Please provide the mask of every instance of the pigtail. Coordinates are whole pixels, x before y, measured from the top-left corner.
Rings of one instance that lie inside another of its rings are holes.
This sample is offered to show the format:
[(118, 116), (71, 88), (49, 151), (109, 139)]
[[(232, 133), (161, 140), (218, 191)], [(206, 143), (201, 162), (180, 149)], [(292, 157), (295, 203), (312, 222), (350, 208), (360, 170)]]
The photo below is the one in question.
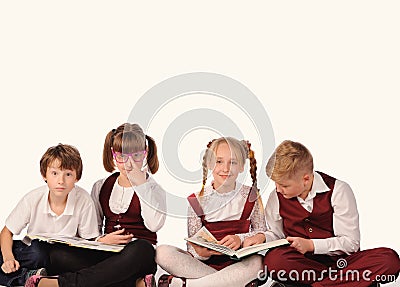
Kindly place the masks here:
[(248, 158), (250, 162), (250, 173), (252, 180), (252, 187), (253, 187), (257, 190), (258, 190), (257, 185), (257, 164), (256, 160), (254, 156), (254, 152), (251, 148), (251, 144), (247, 141), (246, 143), (248, 152)]
[(103, 151), (103, 165), (105, 169), (107, 172), (111, 172), (114, 171), (115, 167), (111, 150), (114, 137), (116, 130), (114, 129), (107, 134), (105, 139)]
[(201, 190), (199, 194), (200, 197), (203, 196), (204, 192), (205, 185), (207, 180), (208, 170), (208, 164), (209, 158), (210, 148), (214, 140), (212, 140), (207, 144), (207, 148), (203, 157), (202, 167), (203, 175), (202, 182), (202, 186)]
[(254, 155), (254, 151), (251, 148), (251, 143), (247, 141), (245, 141), (246, 147), (248, 151), (248, 158), (250, 162), (250, 173), (252, 180), (252, 184), (250, 197), (250, 201), (254, 201), (257, 200), (259, 205), (262, 210), (264, 209), (258, 187), (257, 186), (257, 163)]
[(202, 183), (202, 187), (199, 194), (200, 197), (203, 196), (204, 192), (205, 185), (207, 180), (208, 170), (206, 159), (206, 155), (204, 155), (203, 158), (202, 168), (203, 174)]
[(148, 145), (147, 162), (150, 170), (152, 174), (154, 174), (158, 171), (159, 165), (159, 163), (157, 153), (157, 147), (155, 142), (153, 138), (147, 135), (145, 135), (145, 137), (147, 140)]

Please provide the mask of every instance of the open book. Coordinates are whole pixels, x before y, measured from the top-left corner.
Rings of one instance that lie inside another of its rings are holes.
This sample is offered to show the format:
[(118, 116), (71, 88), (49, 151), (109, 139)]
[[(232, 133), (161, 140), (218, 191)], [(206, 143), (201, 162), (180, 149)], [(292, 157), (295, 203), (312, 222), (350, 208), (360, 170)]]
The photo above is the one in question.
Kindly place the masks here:
[(250, 246), (235, 250), (219, 244), (217, 243), (217, 239), (203, 226), (196, 234), (189, 238), (185, 238), (186, 241), (214, 250), (229, 256), (233, 259), (238, 260), (242, 258), (256, 253), (264, 255), (268, 250), (273, 248), (291, 244), (285, 239), (281, 239), (265, 243)]
[(109, 244), (93, 241), (92, 241), (77, 237), (71, 237), (51, 234), (39, 235), (33, 235), (27, 234), (22, 240), (25, 244), (29, 245), (33, 239), (36, 239), (50, 243), (57, 243), (68, 244), (66, 245), (82, 248), (114, 252), (120, 252), (124, 247), (124, 245), (119, 245)]

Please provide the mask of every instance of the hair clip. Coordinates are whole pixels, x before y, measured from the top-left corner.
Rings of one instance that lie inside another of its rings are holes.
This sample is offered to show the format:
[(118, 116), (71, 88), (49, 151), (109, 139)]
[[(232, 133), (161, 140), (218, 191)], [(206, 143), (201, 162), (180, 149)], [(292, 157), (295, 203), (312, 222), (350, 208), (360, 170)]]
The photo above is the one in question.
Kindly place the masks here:
[(213, 143), (215, 139), (211, 140), (207, 145), (207, 148), (210, 148), (212, 143)]

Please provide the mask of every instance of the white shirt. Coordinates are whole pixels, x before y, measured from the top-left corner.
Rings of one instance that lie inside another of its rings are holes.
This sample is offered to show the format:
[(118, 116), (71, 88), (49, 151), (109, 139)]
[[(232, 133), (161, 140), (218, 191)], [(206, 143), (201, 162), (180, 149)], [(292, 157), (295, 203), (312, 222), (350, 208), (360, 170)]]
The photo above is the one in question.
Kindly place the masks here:
[[(335, 237), (323, 239), (312, 239), (314, 246), (314, 254), (340, 255), (344, 253), (349, 254), (356, 252), (360, 246), (360, 240), (359, 217), (355, 198), (351, 187), (346, 183), (340, 180), (336, 180), (331, 199), (331, 205), (333, 208), (333, 229)], [(270, 241), (285, 237), (283, 230), (283, 226), (282, 219), (279, 213), (279, 202), (276, 190), (273, 190), (270, 195), (266, 207), (266, 218), (269, 229), (265, 234), (267, 241)], [(314, 172), (313, 186), (306, 199), (297, 198), (303, 208), (311, 213), (313, 209), (313, 200), (317, 193), (321, 193), (329, 191), (328, 187), (324, 182), (320, 174)]]
[[(205, 187), (204, 194), (199, 199), (199, 193), (195, 194), (202, 208), (205, 215), (205, 220), (209, 222), (216, 222), (240, 219), (250, 191), (251, 187), (236, 182), (235, 189), (226, 193), (220, 193), (213, 188), (212, 185)], [(250, 219), (250, 227), (247, 233), (236, 234), (240, 239), (243, 244), (243, 239), (266, 230), (265, 216), (261, 196), (255, 203), (249, 219)], [(191, 237), (202, 227), (202, 223), (200, 217), (194, 212), (193, 208), (189, 204), (188, 213), (188, 236)], [(187, 244), (188, 250), (196, 258), (203, 260), (208, 259), (198, 255), (192, 246), (193, 245)]]
[[(164, 224), (166, 217), (166, 193), (151, 176), (149, 176), (146, 183), (142, 184), (142, 185), (124, 188), (118, 184), (118, 179), (115, 183), (109, 199), (109, 206), (112, 212), (116, 214), (125, 213), (128, 209), (131, 203), (132, 198), (135, 192), (138, 196), (141, 206), (141, 216), (143, 217), (146, 228), (153, 232), (157, 232)], [(103, 225), (104, 214), (100, 203), (99, 196), (101, 188), (107, 178), (105, 178), (97, 181), (93, 186), (91, 195), (96, 207), (98, 227), (101, 233)]]
[(28, 225), (27, 233), (34, 235), (56, 234), (66, 236), (78, 236), (87, 239), (96, 238), (99, 234), (97, 227), (97, 223), (95, 210), (93, 202), (88, 192), (77, 185), (68, 193), (67, 201), (64, 212), (58, 216), (51, 210), (48, 199), (49, 193), (48, 186), (46, 185), (33, 190), (24, 196), (13, 210), (6, 220), (6, 227), (14, 234), (19, 235), (24, 228)]

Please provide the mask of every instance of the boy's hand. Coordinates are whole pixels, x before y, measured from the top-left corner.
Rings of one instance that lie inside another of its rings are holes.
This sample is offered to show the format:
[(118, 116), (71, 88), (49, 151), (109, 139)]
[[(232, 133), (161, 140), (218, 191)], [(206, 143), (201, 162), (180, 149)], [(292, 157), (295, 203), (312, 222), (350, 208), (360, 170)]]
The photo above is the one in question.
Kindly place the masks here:
[(252, 236), (245, 238), (243, 242), (243, 247), (251, 246), (254, 245), (264, 243), (266, 239), (264, 234), (263, 233), (259, 233)]
[(235, 235), (226, 235), (222, 240), (218, 241), (218, 244), (220, 244), (224, 246), (228, 247), (234, 250), (236, 250), (240, 248), (241, 246), (241, 241), (239, 236)]
[(131, 241), (134, 236), (135, 235), (129, 234), (123, 234), (125, 233), (125, 229), (123, 228), (124, 229), (117, 230), (111, 233), (107, 234), (103, 237), (102, 237), (97, 241), (109, 244), (127, 244)]
[(305, 239), (300, 237), (287, 237), (286, 240), (288, 240), (291, 244), (290, 246), (294, 248), (299, 252), (303, 254), (304, 254), (308, 252), (314, 252), (314, 246), (313, 241), (309, 239)]
[(202, 257), (206, 257), (207, 258), (213, 255), (221, 255), (221, 253), (198, 245), (193, 243), (189, 242), (193, 247), (198, 255)]
[(9, 260), (5, 260), (1, 267), (4, 273), (11, 273), (17, 271), (20, 267), (20, 265), (18, 261), (14, 259), (7, 259)]

